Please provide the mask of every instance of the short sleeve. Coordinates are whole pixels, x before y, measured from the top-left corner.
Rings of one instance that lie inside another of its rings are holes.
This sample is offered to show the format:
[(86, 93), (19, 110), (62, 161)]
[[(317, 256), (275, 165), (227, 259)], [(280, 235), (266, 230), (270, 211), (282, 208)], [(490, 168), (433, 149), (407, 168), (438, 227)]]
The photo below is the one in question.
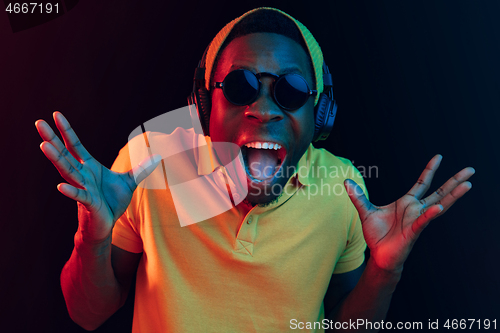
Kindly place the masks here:
[[(112, 236), (112, 244), (128, 252), (139, 253), (143, 252), (143, 246), (141, 237), (135, 221), (133, 212), (135, 205), (142, 190), (142, 188), (137, 188), (133, 196), (132, 200), (124, 214), (118, 219), (113, 229)], [(110, 169), (117, 172), (126, 172), (130, 170), (131, 166), (128, 146), (121, 149), (118, 156)]]
[[(348, 237), (345, 248), (335, 267), (333, 274), (339, 274), (351, 271), (359, 267), (363, 263), (365, 258), (364, 253), (366, 249), (366, 245), (358, 212), (348, 197), (347, 196), (346, 206), (346, 217), (350, 222)], [(362, 176), (356, 168), (352, 166), (353, 171), (349, 178), (354, 180), (362, 189), (368, 199), (368, 193)]]
[(112, 244), (126, 251), (134, 253), (139, 253), (143, 252), (143, 247), (142, 240), (140, 236), (135, 229), (133, 225), (125, 212), (118, 220), (115, 225), (113, 229), (112, 238)]

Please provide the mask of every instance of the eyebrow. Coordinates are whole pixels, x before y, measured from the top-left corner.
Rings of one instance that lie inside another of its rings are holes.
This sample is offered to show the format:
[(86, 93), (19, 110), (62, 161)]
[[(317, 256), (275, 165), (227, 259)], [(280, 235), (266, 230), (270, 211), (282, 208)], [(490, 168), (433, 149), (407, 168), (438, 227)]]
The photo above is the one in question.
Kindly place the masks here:
[[(291, 74), (289, 73), (299, 74), (303, 75), (303, 73), (299, 67), (295, 66), (292, 66), (281, 69), (279, 73), (274, 73), (278, 75)], [(243, 65), (234, 64), (229, 68), (229, 72), (239, 69), (245, 69), (250, 71), (254, 73), (258, 73), (256, 69), (252, 67)]]

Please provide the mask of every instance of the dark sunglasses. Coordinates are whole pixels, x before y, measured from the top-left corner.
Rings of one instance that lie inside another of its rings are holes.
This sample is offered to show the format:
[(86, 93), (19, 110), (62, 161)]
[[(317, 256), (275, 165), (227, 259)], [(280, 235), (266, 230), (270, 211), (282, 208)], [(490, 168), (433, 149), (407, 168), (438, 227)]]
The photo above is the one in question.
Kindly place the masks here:
[(214, 82), (214, 87), (222, 89), (225, 97), (230, 103), (241, 106), (251, 104), (258, 98), (261, 86), (260, 78), (264, 76), (274, 77), (274, 81), (272, 85), (273, 98), (277, 105), (284, 109), (289, 111), (298, 109), (306, 103), (309, 97), (317, 95), (317, 90), (310, 90), (307, 82), (301, 75), (295, 74), (290, 74), (278, 75), (266, 72), (255, 74), (247, 69), (237, 69), (227, 74), (222, 82)]

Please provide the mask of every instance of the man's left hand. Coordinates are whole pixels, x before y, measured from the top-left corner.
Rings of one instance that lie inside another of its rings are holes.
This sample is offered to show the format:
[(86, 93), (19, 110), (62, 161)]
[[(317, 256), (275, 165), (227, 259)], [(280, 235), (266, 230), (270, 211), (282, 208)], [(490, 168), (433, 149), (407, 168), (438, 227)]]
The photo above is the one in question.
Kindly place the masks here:
[(465, 168), (452, 177), (442, 186), (430, 195), (423, 199), (421, 198), (428, 190), (434, 175), (442, 159), (442, 155), (436, 155), (429, 162), (417, 182), (408, 193), (396, 201), (386, 206), (375, 206), (368, 200), (359, 186), (353, 181), (348, 179), (344, 182), (348, 195), (358, 211), (362, 224), (364, 237), (369, 248), (371, 257), (381, 269), (391, 272), (401, 272), (404, 263), (418, 237), (431, 220), (444, 213), (473, 186), (467, 181), (476, 171), (471, 167)]

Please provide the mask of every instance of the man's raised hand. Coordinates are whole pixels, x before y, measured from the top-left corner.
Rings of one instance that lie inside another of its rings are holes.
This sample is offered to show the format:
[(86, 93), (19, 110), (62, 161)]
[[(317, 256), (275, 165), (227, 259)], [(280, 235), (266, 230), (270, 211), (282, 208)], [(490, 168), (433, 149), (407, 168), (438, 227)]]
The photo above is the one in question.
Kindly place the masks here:
[(110, 235), (115, 222), (125, 211), (131, 200), (134, 191), (139, 183), (152, 173), (162, 159), (160, 155), (149, 156), (133, 169), (128, 172), (120, 173), (109, 170), (92, 157), (81, 143), (65, 117), (59, 112), (54, 112), (54, 118), (56, 126), (64, 141), (64, 145), (49, 125), (43, 120), (38, 120), (35, 125), (41, 137), (44, 141), (40, 146), (44, 154), (54, 165), (61, 175), (70, 184), (64, 183), (59, 184), (57, 188), (64, 195), (78, 202), (79, 212), (79, 231), (83, 240), (94, 242), (100, 242), (106, 240)]
[(358, 211), (362, 223), (363, 233), (372, 258), (379, 267), (388, 271), (401, 271), (404, 263), (418, 237), (431, 220), (442, 214), (448, 209), (472, 187), (471, 183), (467, 181), (475, 172), (473, 168), (469, 167), (465, 168), (452, 177), (441, 187), (426, 198), (422, 198), (429, 188), (433, 177), (442, 159), (442, 155), (436, 155), (429, 162), (417, 182), (408, 193), (396, 201), (388, 205), (379, 207), (374, 205), (368, 200), (359, 186), (353, 181), (349, 179), (344, 182), (349, 197)]

